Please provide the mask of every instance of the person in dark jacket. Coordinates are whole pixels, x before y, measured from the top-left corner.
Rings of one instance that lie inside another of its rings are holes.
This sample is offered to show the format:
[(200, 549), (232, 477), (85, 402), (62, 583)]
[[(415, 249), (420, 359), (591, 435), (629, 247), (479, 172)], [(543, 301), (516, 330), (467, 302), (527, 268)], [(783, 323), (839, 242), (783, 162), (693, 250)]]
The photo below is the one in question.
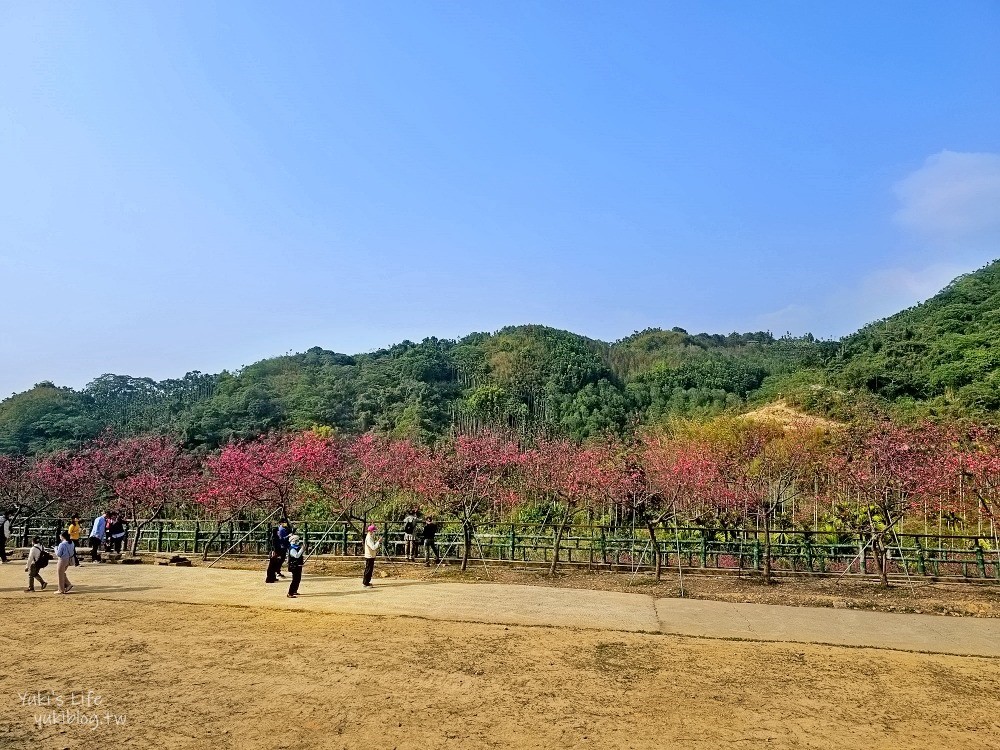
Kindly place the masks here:
[(271, 531), (269, 543), (270, 549), (268, 566), (265, 581), (267, 583), (275, 583), (279, 577), (284, 578), (281, 570), (290, 546), (289, 541), (291, 530), (289, 521), (286, 517)]
[(298, 535), (293, 534), (289, 536), (288, 565), (288, 569), (292, 577), (287, 594), (288, 598), (295, 598), (297, 595), (302, 573), (304, 562), (304, 547)]
[(408, 561), (415, 562), (418, 551), (417, 533), (417, 525), (419, 521), (419, 511), (415, 509), (411, 509), (403, 520), (403, 525), (405, 552), (406, 557)]
[(114, 513), (111, 518), (111, 522), (108, 528), (108, 542), (115, 553), (120, 555), (127, 538), (128, 527), (124, 519), (120, 513)]
[(6, 512), (0, 510), (0, 564), (6, 564), (8, 560), (6, 553), (7, 538), (11, 535), (11, 525)]
[(433, 517), (428, 516), (425, 521), (421, 534), (422, 539), (425, 550), (425, 566), (430, 566), (430, 554), (433, 549), (436, 564), (440, 563), (441, 559), (438, 547), (436, 543), (436, 535), (438, 531), (438, 524), (434, 521)]

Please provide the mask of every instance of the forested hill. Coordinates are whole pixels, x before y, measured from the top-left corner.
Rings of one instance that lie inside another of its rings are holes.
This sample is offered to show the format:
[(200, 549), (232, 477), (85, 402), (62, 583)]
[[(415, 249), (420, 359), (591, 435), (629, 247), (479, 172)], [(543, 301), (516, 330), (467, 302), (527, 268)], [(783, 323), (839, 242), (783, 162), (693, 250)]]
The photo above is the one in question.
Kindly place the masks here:
[(44, 383), (0, 403), (0, 452), (35, 453), (72, 445), (111, 427), (122, 432), (177, 432), (192, 447), (210, 449), (232, 439), (255, 436), (266, 430), (324, 425), (350, 434), (374, 429), (430, 441), (446, 432), (495, 425), (531, 433), (548, 432), (583, 438), (608, 431), (622, 431), (675, 416), (703, 416), (781, 398), (812, 411), (848, 419), (857, 409), (883, 408), (904, 415), (930, 413), (992, 418), (1000, 402), (1000, 380), (995, 367), (1000, 350), (1000, 266), (995, 264), (957, 280), (928, 302), (869, 326), (839, 342), (815, 340), (812, 336), (776, 338), (765, 332), (726, 335), (690, 334), (680, 328), (646, 330), (611, 344), (543, 326), (520, 326), (448, 340), (430, 338), (364, 354), (346, 355), (320, 349), (264, 360), (235, 373), (200, 374), (163, 382), (105, 374), (79, 391)]
[(933, 408), (973, 411), (995, 411), (1000, 405), (1000, 260), (975, 273), (959, 277), (941, 292), (924, 303), (867, 326), (844, 340), (844, 363), (836, 369), (846, 387), (863, 388), (892, 401), (926, 402)]

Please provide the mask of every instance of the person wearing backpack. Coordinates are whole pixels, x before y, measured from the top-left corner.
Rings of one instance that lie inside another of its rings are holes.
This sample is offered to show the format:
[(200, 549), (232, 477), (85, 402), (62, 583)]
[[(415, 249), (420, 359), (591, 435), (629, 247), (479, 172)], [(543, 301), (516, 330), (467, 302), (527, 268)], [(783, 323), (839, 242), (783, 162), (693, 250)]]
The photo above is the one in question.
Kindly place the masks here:
[(417, 551), (416, 528), (419, 518), (418, 511), (412, 508), (403, 520), (403, 526), (405, 554), (408, 561), (415, 562)]
[(425, 566), (430, 567), (430, 556), (432, 549), (435, 556), (435, 563), (439, 564), (441, 561), (440, 553), (436, 541), (436, 536), (439, 527), (432, 517), (427, 517), (422, 530), (422, 536), (425, 552)]
[(73, 558), (75, 550), (67, 530), (60, 533), (61, 541), (56, 548), (55, 553), (57, 560), (57, 573), (59, 594), (69, 594), (73, 588), (72, 584), (68, 579), (66, 572)]
[(28, 572), (28, 587), (24, 592), (35, 592), (34, 583), (36, 579), (39, 583), (42, 591), (46, 588), (47, 584), (40, 575), (40, 570), (48, 565), (51, 557), (41, 544), (40, 540), (37, 536), (32, 538), (32, 546), (27, 556), (25, 571)]

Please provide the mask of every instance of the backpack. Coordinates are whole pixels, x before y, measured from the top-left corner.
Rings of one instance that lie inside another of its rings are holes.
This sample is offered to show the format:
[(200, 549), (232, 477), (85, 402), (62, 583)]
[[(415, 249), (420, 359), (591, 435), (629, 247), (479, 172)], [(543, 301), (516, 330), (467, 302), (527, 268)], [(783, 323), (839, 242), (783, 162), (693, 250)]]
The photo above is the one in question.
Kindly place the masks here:
[(47, 567), (52, 558), (51, 554), (44, 548), (40, 548), (40, 553), (36, 565), (37, 568), (40, 569)]
[(415, 530), (415, 523), (412, 519), (406, 521), (403, 528), (405, 534), (413, 534)]

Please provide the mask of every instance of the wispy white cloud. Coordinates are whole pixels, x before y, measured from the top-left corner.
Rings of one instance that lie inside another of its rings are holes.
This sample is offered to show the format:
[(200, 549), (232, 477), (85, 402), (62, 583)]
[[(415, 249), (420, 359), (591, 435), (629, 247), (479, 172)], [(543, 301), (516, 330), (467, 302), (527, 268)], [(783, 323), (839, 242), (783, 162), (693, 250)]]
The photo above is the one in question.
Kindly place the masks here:
[(957, 277), (974, 269), (955, 263), (943, 262), (916, 269), (900, 267), (877, 270), (863, 277), (857, 288), (845, 294), (842, 301), (847, 303), (857, 318), (855, 327), (889, 316), (925, 300), (935, 295)]
[(1000, 153), (960, 153), (946, 150), (928, 157), (923, 166), (906, 176), (894, 186), (900, 205), (894, 217), (898, 225), (932, 242), (949, 245), (988, 237), (1000, 239)]
[(878, 320), (932, 297), (954, 279), (1000, 256), (1000, 154), (943, 151), (927, 158), (923, 165), (896, 183), (893, 188), (899, 202), (893, 218), (897, 226), (909, 233), (920, 260), (874, 270), (850, 283), (830, 288), (825, 296), (800, 304), (792, 304), (758, 316), (756, 323), (776, 333), (810, 331), (821, 336), (840, 336), (874, 320)]
[(870, 322), (884, 318), (932, 297), (957, 277), (973, 269), (951, 263), (938, 263), (922, 268), (914, 269), (899, 267), (880, 269), (864, 276), (853, 283), (832, 287), (827, 294), (806, 304), (790, 304), (782, 308), (757, 316), (755, 326), (780, 335), (788, 331), (797, 334), (809, 332), (821, 337), (839, 337), (855, 330)]

